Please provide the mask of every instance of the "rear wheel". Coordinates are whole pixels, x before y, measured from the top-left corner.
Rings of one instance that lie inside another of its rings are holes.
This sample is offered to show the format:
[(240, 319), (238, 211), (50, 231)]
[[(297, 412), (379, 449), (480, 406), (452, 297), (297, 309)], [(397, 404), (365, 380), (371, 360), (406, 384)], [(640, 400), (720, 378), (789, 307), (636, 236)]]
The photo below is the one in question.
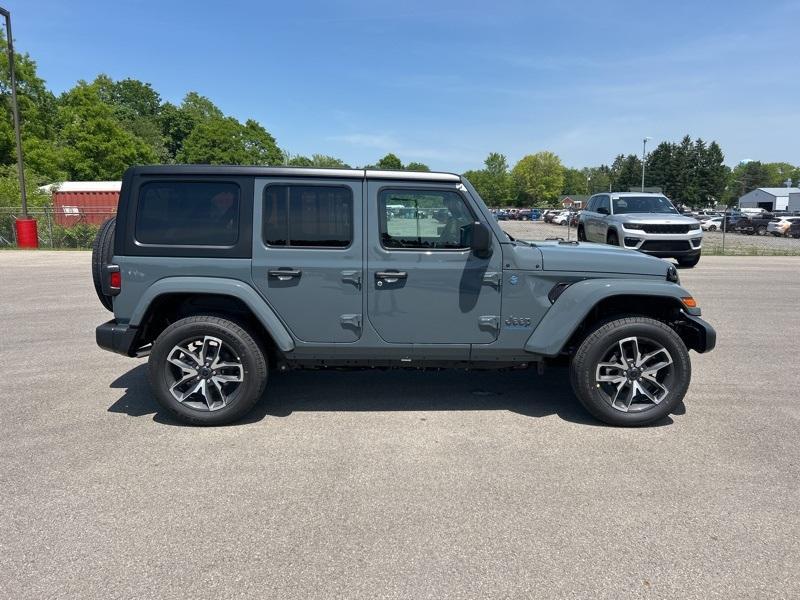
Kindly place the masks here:
[(112, 297), (104, 294), (102, 288), (102, 278), (105, 274), (107, 265), (110, 264), (113, 258), (114, 250), (115, 226), (116, 218), (112, 217), (103, 224), (99, 229), (93, 244), (92, 253), (92, 274), (94, 286), (99, 299), (106, 309), (112, 311)]
[(599, 420), (613, 425), (626, 426), (647, 425), (662, 419), (676, 408), (686, 394), (691, 376), (691, 367), (688, 350), (676, 332), (662, 322), (644, 317), (629, 317), (608, 322), (599, 326), (581, 344), (571, 362), (570, 377), (575, 394), (586, 409)]
[(756, 233), (760, 236), (765, 236), (767, 233), (767, 228), (765, 225), (761, 225), (757, 227)]
[(717, 230), (717, 226), (715, 225), (711, 225), (708, 227), (708, 231), (715, 231)]
[(177, 321), (165, 329), (154, 342), (148, 365), (151, 385), (157, 400), (163, 407), (180, 420), (194, 425), (220, 425), (238, 420), (253, 408), (263, 393), (267, 378), (267, 364), (263, 351), (254, 338), (237, 324), (224, 318), (203, 315), (190, 317)]

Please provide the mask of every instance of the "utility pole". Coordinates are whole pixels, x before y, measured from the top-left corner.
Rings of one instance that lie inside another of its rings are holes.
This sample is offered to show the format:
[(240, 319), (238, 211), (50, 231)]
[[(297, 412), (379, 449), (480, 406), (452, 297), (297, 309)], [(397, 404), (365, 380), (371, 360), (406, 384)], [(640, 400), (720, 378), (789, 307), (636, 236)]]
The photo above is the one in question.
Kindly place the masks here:
[(15, 134), (17, 155), (17, 167), (21, 199), (22, 219), (17, 219), (15, 223), (17, 238), (18, 247), (38, 247), (38, 235), (36, 225), (36, 221), (28, 217), (27, 197), (25, 181), (23, 152), (21, 140), (20, 122), (17, 96), (15, 68), (15, 56), (14, 52), (10, 10), (0, 7), (0, 15), (4, 16), (7, 38), (7, 50), (10, 74), (11, 104)]
[(642, 164), (642, 174), (641, 187), (641, 191), (644, 192), (645, 182), (645, 174), (646, 152), (646, 147), (647, 141), (653, 139), (650, 137), (645, 137), (643, 140)]
[(0, 6), (0, 13), (5, 19), (5, 25), (7, 36), (7, 47), (10, 75), (12, 110), (16, 141), (17, 153), (17, 165), (21, 196), (23, 218), (27, 218), (27, 202), (24, 173), (23, 164), (23, 157), (16, 87), (15, 66), (10, 12)]

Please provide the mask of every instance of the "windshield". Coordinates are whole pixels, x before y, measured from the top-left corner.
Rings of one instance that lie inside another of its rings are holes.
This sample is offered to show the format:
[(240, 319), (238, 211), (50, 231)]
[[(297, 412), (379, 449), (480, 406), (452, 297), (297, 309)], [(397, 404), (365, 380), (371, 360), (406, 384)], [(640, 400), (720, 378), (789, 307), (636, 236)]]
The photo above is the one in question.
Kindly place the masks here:
[(613, 199), (613, 214), (646, 213), (679, 214), (677, 210), (667, 198), (662, 196), (627, 196), (625, 197)]

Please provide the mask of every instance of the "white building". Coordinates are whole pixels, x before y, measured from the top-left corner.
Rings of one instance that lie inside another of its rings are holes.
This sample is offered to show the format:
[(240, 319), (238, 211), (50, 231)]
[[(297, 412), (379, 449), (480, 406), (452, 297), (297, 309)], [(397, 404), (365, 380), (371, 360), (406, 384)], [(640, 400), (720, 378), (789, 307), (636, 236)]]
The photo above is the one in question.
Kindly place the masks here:
[(784, 210), (795, 211), (800, 211), (800, 188), (792, 187), (781, 187), (777, 188), (758, 188), (740, 197), (739, 202), (739, 208), (762, 208), (768, 211)]

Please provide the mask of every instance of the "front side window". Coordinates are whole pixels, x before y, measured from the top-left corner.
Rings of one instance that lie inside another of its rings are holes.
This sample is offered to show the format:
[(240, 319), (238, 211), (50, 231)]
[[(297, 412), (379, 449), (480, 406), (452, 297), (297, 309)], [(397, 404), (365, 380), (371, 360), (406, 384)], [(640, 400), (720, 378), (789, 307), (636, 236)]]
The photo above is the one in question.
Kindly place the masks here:
[(614, 214), (647, 213), (675, 214), (679, 214), (677, 210), (667, 198), (662, 196), (626, 196), (614, 199)]
[(305, 185), (270, 185), (264, 191), (263, 240), (271, 246), (344, 248), (350, 246), (353, 238), (353, 195), (350, 187)]
[(240, 188), (237, 184), (228, 182), (205, 182), (154, 181), (141, 185), (135, 223), (135, 238), (140, 244), (174, 246), (196, 246), (231, 247), (237, 243), (239, 231)]
[(436, 190), (389, 189), (380, 191), (379, 197), (380, 233), (383, 246), (390, 249), (465, 249), (470, 247), (469, 233), (471, 224), (476, 220), (461, 195), (453, 191)]
[(610, 214), (610, 201), (609, 196), (599, 196), (597, 202), (597, 206), (595, 209), (595, 211), (599, 212), (599, 208), (605, 208), (605, 214)]

